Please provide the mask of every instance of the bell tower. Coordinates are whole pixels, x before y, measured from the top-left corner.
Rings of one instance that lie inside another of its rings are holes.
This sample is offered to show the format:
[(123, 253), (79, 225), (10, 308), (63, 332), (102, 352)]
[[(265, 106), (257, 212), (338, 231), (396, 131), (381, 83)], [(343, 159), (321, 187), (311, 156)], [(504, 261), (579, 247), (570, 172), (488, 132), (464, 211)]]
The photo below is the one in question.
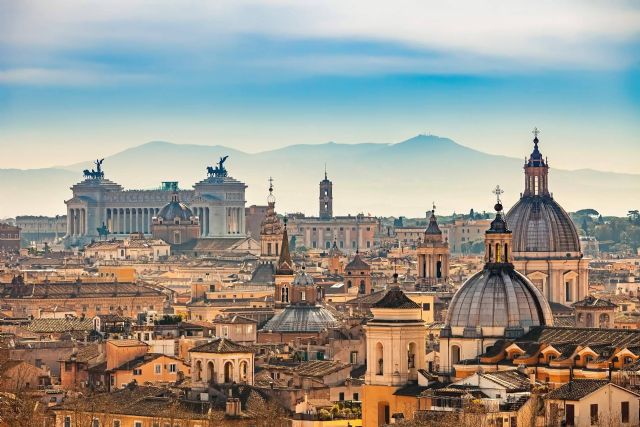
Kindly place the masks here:
[(274, 278), (275, 283), (274, 298), (274, 304), (276, 308), (281, 308), (289, 304), (292, 299), (292, 283), (294, 279), (294, 265), (290, 255), (287, 228), (287, 219), (285, 216), (284, 223), (284, 227), (282, 235), (279, 258), (276, 267)]
[(448, 243), (443, 241), (442, 236), (442, 232), (439, 228), (435, 214), (435, 204), (433, 204), (429, 224), (424, 233), (423, 240), (418, 245), (416, 250), (418, 263), (418, 279), (416, 285), (417, 289), (442, 284), (446, 284), (448, 280), (449, 264), (449, 252)]
[(267, 198), (268, 203), (267, 212), (261, 223), (260, 244), (261, 242), (261, 257), (266, 259), (275, 260), (280, 256), (281, 245), (283, 232), (283, 227), (275, 212), (275, 197), (273, 194), (273, 179), (269, 177), (269, 194)]
[(319, 217), (322, 219), (331, 219), (333, 216), (333, 209), (332, 182), (328, 180), (327, 173), (325, 167), (325, 172), (324, 179), (320, 182), (319, 187)]
[(397, 284), (397, 274), (394, 274), (394, 283), (383, 298), (370, 307), (373, 317), (365, 326), (367, 353), (367, 367), (363, 389), (363, 425), (370, 426), (386, 425), (391, 422), (391, 414), (403, 413), (405, 418), (410, 419), (418, 408), (397, 400), (394, 394), (397, 390), (407, 385), (418, 381), (418, 369), (425, 367), (426, 341), (426, 332), (419, 305), (407, 297)]

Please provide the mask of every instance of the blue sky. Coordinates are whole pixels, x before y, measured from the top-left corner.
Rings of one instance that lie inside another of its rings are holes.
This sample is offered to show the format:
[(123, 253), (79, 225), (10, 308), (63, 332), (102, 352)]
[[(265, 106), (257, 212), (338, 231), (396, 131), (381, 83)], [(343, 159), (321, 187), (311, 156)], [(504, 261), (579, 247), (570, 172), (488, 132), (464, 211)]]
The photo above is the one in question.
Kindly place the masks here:
[(425, 1), (368, 2), (230, 1), (24, 1), (0, 0), (0, 149), (15, 155), (0, 157), (0, 167), (27, 168), (66, 164), (109, 154), (153, 140), (201, 144), (220, 144), (255, 152), (298, 143), (397, 142), (423, 132), (452, 138), (465, 146), (520, 158), (529, 151), (532, 126), (541, 127), (545, 150), (555, 167), (570, 169), (588, 168), (640, 173), (640, 3), (631, 1), (540, 1), (435, 2)]

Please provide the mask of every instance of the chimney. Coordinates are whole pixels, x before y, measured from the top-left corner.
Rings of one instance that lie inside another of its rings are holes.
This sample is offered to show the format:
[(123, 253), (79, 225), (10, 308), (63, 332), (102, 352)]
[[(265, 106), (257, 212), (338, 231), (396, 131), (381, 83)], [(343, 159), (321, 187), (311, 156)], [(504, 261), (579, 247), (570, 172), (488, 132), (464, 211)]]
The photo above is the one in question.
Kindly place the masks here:
[(226, 416), (233, 417), (239, 417), (241, 413), (241, 404), (239, 398), (236, 398), (228, 397), (226, 403)]

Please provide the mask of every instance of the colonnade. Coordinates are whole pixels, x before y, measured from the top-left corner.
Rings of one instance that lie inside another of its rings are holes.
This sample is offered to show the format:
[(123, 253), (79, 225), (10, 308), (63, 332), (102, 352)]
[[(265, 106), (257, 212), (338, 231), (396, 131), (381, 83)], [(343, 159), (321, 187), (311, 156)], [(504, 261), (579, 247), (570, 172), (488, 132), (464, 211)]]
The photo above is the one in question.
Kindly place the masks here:
[(72, 236), (83, 236), (87, 234), (87, 213), (86, 208), (73, 208), (68, 210), (67, 219), (67, 235)]
[(106, 224), (110, 232), (116, 234), (126, 234), (139, 232), (147, 234), (151, 233), (152, 218), (159, 213), (160, 208), (106, 208), (105, 212)]
[(200, 236), (205, 237), (209, 235), (210, 229), (210, 209), (207, 207), (192, 207), (193, 214), (199, 218), (200, 228)]
[(245, 230), (244, 223), (245, 220), (244, 215), (244, 208), (236, 207), (226, 208), (227, 213), (226, 218), (227, 216), (226, 226), (227, 224), (227, 234), (240, 234), (241, 230)]
[[(123, 234), (138, 233), (151, 234), (152, 218), (158, 215), (161, 208), (149, 207), (144, 208), (124, 207), (122, 208), (105, 208), (102, 216), (103, 220), (94, 218), (95, 224), (89, 224), (87, 208), (69, 208), (67, 216), (67, 235), (75, 237), (94, 235), (96, 230), (89, 231), (89, 227), (101, 227), (103, 221), (111, 234)], [(245, 229), (244, 207), (227, 207), (226, 212), (226, 234), (242, 234)], [(201, 237), (210, 237), (212, 230), (212, 213), (209, 207), (192, 207), (193, 212), (199, 219)], [(225, 229), (223, 222), (220, 228)]]

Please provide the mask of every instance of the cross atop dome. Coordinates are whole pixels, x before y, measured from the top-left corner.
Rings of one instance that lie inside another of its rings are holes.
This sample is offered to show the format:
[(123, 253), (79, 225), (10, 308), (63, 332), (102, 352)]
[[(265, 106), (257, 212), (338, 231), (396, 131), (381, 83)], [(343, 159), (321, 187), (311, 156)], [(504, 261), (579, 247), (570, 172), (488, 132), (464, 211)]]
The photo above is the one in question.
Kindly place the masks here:
[(268, 188), (269, 194), (267, 199), (269, 204), (275, 203), (275, 197), (273, 194), (273, 178), (270, 176), (268, 180), (269, 182), (269, 190)]
[(501, 189), (499, 185), (497, 185), (495, 189), (491, 192), (496, 195), (497, 200), (497, 204), (501, 205), (501, 202), (500, 195), (504, 193), (504, 190)]
[(534, 140), (537, 140), (538, 139), (538, 135), (540, 132), (540, 130), (536, 127), (535, 126), (532, 132), (534, 135)]

